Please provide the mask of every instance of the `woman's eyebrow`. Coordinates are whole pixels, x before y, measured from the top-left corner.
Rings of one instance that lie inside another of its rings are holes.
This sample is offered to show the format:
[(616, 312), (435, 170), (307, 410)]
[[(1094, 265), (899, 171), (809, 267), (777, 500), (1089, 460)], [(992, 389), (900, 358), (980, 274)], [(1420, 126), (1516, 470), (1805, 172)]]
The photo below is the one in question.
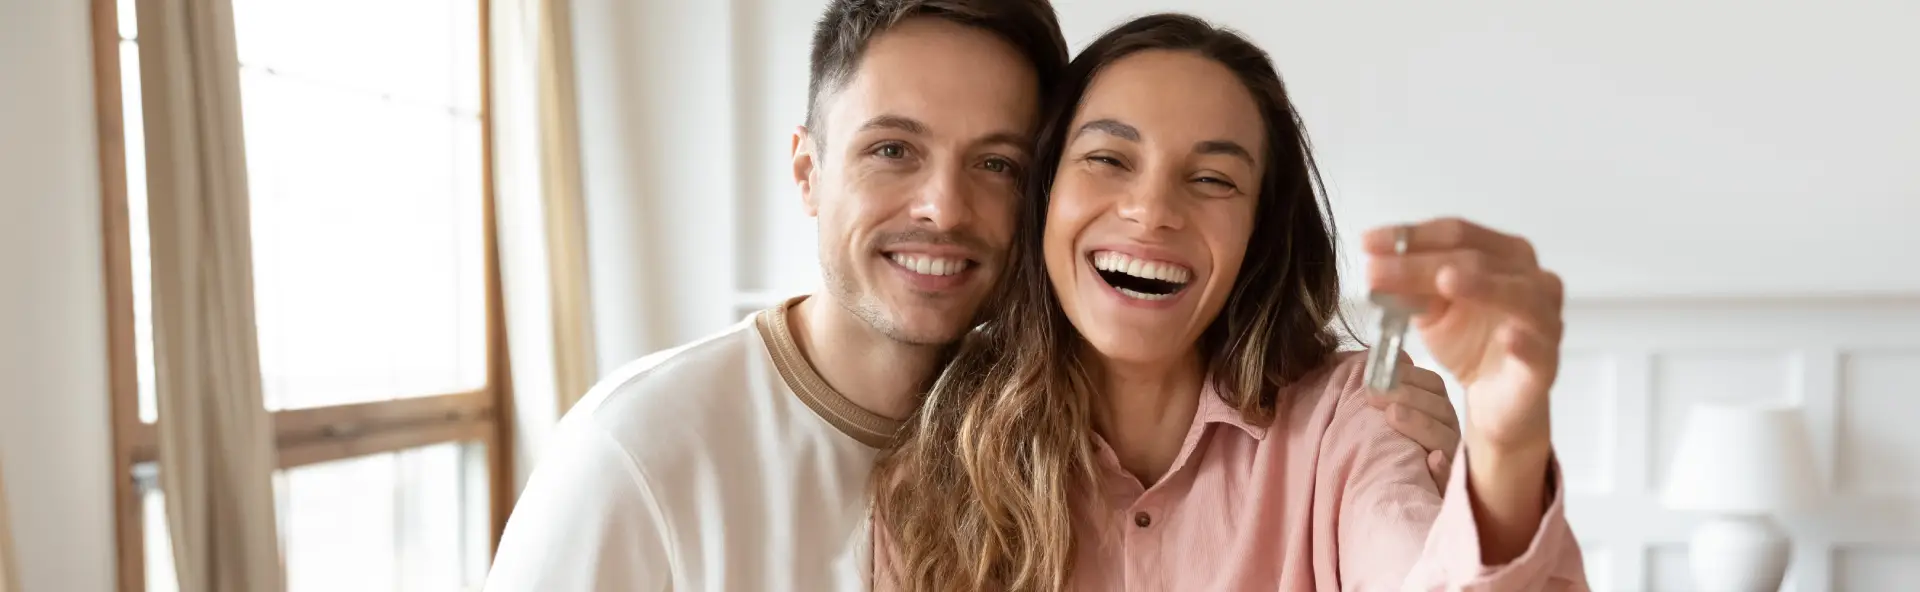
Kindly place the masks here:
[(1225, 155), (1232, 156), (1242, 159), (1250, 166), (1257, 166), (1249, 150), (1238, 143), (1228, 140), (1209, 140), (1196, 143), (1194, 149), (1198, 154), (1215, 155)]
[(1097, 131), (1126, 140), (1136, 142), (1140, 141), (1140, 133), (1134, 126), (1112, 119), (1100, 119), (1086, 122), (1077, 129), (1074, 135), (1075, 138), (1089, 131)]

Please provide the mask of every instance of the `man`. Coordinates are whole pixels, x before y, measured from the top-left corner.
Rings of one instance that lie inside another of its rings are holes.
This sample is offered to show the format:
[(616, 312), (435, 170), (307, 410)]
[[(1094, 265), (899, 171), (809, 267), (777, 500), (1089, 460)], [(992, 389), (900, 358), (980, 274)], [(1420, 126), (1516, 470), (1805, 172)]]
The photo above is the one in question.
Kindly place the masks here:
[[(793, 173), (808, 213), (818, 219), (825, 293), (794, 299), (698, 342), (643, 358), (612, 373), (568, 414), (509, 523), (486, 588), (495, 592), (602, 590), (864, 590), (870, 573), (867, 482), (876, 454), (916, 404), (916, 394), (940, 369), (942, 349), (969, 330), (1005, 264), (1021, 170), (1026, 166), (1044, 88), (1065, 65), (1067, 49), (1050, 6), (1043, 0), (832, 0), (813, 38), (808, 119), (792, 138)], [(1416, 408), (1428, 449), (1451, 451), (1459, 437), (1444, 397), (1416, 396), (1401, 401)], [(1432, 392), (1442, 388), (1429, 372), (1417, 380)]]

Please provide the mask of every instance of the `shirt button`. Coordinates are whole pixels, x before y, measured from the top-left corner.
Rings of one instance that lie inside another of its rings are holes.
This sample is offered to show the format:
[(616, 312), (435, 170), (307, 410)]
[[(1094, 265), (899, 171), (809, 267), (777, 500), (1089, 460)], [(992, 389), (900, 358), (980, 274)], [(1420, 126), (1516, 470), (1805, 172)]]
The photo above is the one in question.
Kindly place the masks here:
[(1151, 517), (1147, 512), (1141, 511), (1143, 512), (1137, 512), (1134, 517), (1134, 522), (1137, 527), (1146, 528), (1150, 526), (1152, 521)]

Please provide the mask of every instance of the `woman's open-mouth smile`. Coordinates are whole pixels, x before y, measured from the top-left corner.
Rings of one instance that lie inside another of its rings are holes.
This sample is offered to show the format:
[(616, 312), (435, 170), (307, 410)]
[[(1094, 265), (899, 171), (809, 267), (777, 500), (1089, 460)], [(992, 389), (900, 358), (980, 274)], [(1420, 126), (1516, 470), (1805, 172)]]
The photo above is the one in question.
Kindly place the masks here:
[(1112, 250), (1093, 250), (1087, 257), (1095, 273), (1110, 289), (1124, 300), (1140, 305), (1155, 307), (1169, 305), (1185, 292), (1194, 276), (1193, 271), (1186, 266), (1166, 261), (1148, 259)]

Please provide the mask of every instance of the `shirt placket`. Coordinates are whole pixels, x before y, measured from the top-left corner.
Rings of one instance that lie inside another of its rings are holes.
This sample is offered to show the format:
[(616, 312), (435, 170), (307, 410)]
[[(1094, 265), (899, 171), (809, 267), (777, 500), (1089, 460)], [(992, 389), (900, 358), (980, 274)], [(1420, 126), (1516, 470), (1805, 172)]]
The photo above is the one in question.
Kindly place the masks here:
[(1166, 590), (1163, 579), (1169, 571), (1163, 564), (1166, 533), (1171, 524), (1169, 510), (1178, 500), (1166, 491), (1166, 484), (1182, 472), (1193, 469), (1189, 465), (1197, 451), (1196, 447), (1205, 431), (1205, 422), (1196, 417), (1196, 423), (1190, 430), (1179, 454), (1168, 472), (1154, 486), (1146, 487), (1120, 467), (1110, 448), (1100, 441), (1097, 446), (1109, 473), (1108, 482), (1117, 502), (1124, 502), (1124, 511), (1108, 519), (1119, 522), (1118, 529), (1121, 534), (1121, 555), (1124, 589), (1143, 591)]
[(1156, 502), (1158, 497), (1150, 490), (1140, 496), (1120, 515), (1115, 518), (1123, 522), (1119, 527), (1124, 533), (1124, 562), (1126, 590), (1144, 591), (1165, 589), (1159, 579), (1165, 570), (1160, 568), (1163, 538), (1161, 534), (1165, 529), (1163, 513)]

